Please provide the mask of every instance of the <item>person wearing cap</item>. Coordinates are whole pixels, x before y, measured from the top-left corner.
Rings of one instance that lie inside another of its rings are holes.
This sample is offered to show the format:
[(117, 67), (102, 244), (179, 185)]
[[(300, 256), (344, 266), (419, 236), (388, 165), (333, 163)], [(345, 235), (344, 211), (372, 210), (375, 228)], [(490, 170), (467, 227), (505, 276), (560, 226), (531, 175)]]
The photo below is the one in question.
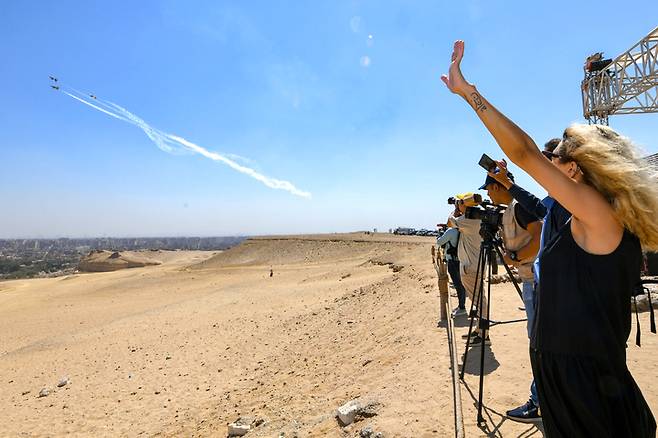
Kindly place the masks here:
[[(505, 248), (505, 262), (516, 267), (524, 284), (524, 288), (531, 289), (534, 285), (534, 276), (532, 270), (532, 266), (539, 250), (541, 234), (541, 218), (529, 212), (513, 198), (508, 189), (491, 176), (487, 175), (485, 182), (478, 190), (486, 190), (491, 201), (496, 205), (508, 205), (503, 215), (502, 222), (502, 235)], [(514, 176), (507, 171), (507, 177), (514, 183)]]
[[(459, 229), (460, 237), (458, 244), (458, 257), (460, 261), (460, 276), (466, 292), (470, 300), (473, 302), (475, 297), (477, 274), (477, 269), (480, 249), (482, 238), (480, 234), (481, 220), (468, 218), (464, 215), (468, 203), (472, 202), (474, 198), (474, 194), (469, 192), (461, 194), (455, 196), (456, 200), (455, 204), (456, 210), (459, 214), (455, 214), (454, 226)], [(481, 344), (490, 345), (490, 340), (487, 331), (480, 333), (479, 324), (471, 333), (472, 338), (469, 345), (477, 346)], [(481, 296), (481, 303), (475, 303), (478, 308), (478, 312), (477, 316), (488, 319), (488, 304), (486, 296)], [(468, 334), (462, 336), (466, 338)]]
[[(509, 190), (490, 175), (487, 175), (485, 182), (478, 190), (487, 190), (488, 196), (495, 205), (507, 205), (502, 217), (502, 236), (505, 249), (504, 258), (504, 263), (516, 267), (522, 282), (522, 293), (527, 319), (527, 330), (529, 338), (534, 318), (534, 276), (532, 268), (540, 246), (542, 223), (541, 218), (530, 212), (514, 199)], [(514, 183), (514, 176), (506, 171), (506, 177)], [(536, 390), (532, 395), (536, 400)]]

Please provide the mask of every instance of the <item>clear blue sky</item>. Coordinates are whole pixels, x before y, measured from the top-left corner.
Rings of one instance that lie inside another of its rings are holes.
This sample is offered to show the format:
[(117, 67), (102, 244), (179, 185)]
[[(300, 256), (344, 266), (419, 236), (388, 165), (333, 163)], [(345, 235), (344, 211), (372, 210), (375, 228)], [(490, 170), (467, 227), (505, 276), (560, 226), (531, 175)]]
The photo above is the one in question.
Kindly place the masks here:
[[(598, 50), (615, 57), (658, 25), (658, 1), (637, 1), (627, 14), (619, 2), (562, 2), (312, 1), (138, 1), (84, 1), (24, 2), (15, 0), (0, 2), (0, 98), (3, 104), (0, 113), (0, 237), (211, 235), (329, 232), (408, 226), (432, 228), (450, 212), (445, 200), (455, 193), (477, 189), (485, 176), (476, 164), (483, 151), (497, 158), (502, 155), (466, 104), (447, 92), (439, 78), (448, 66), (453, 40), (465, 39), (467, 48), (463, 69), (485, 96), (541, 143), (560, 134), (568, 124), (582, 119), (579, 85), (584, 57)], [(248, 165), (269, 176), (286, 180), (313, 194), (311, 200), (270, 188), (230, 168), (197, 155), (170, 155), (157, 148), (141, 130), (91, 109), (49, 88), (49, 73), (71, 85), (120, 104), (159, 129), (184, 137), (214, 152), (238, 154), (251, 160)], [(611, 117), (611, 126), (634, 139), (649, 152), (658, 152), (658, 114)], [(518, 182), (542, 196), (544, 191), (518, 171)]]

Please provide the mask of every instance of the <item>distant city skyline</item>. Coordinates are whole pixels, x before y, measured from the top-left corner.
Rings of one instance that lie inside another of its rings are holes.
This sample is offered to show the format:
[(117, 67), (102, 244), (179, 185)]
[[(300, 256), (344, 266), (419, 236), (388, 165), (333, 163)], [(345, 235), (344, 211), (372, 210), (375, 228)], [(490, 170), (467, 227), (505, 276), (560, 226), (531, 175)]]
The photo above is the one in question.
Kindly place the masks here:
[[(456, 193), (476, 191), (486, 177), (476, 163), (483, 152), (498, 159), (503, 155), (469, 108), (446, 90), (438, 77), (447, 70), (454, 39), (465, 39), (468, 53), (462, 68), (492, 102), (528, 132), (540, 146), (573, 122), (583, 122), (580, 92), (583, 60), (592, 53), (603, 50), (608, 58), (620, 54), (657, 26), (658, 4), (654, 1), (635, 2), (633, 21), (620, 21), (618, 3), (585, 4), (561, 1), (529, 6), (525, 1), (506, 2), (504, 7), (480, 0), (462, 3), (357, 1), (300, 3), (255, 1), (246, 3), (157, 1), (140, 2), (67, 1), (54, 3), (6, 2), (0, 4), (2, 52), (6, 61), (0, 65), (3, 111), (0, 120), (0, 200), (0, 238), (232, 236), (388, 230), (399, 226), (434, 228), (452, 210), (445, 200)], [(96, 97), (120, 104), (155, 128), (183, 138), (270, 179), (288, 181), (308, 197), (277, 189), (243, 171), (189, 152), (168, 153), (158, 148), (140, 129), (81, 104), (50, 87), (49, 74)], [(658, 114), (611, 116), (610, 126), (632, 139), (649, 154), (658, 152), (655, 130)], [(520, 185), (542, 197), (546, 193), (523, 172), (512, 167)]]

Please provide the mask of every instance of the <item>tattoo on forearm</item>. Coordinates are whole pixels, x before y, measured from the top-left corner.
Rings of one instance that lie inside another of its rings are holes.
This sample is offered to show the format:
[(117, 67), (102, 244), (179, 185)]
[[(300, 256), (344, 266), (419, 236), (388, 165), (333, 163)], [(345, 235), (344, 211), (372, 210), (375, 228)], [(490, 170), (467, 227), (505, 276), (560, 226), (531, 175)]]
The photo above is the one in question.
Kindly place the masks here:
[(476, 92), (472, 92), (471, 95), (473, 103), (473, 108), (474, 106), (475, 111), (485, 111), (487, 108), (483, 101), (481, 96)]

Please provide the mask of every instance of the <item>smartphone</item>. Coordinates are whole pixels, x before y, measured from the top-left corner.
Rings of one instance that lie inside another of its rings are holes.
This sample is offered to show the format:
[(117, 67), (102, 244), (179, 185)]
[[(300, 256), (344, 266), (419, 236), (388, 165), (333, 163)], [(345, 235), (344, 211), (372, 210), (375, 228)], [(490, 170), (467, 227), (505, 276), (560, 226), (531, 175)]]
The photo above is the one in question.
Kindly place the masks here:
[(497, 165), (496, 162), (487, 155), (486, 154), (482, 154), (482, 156), (479, 161), (478, 164), (488, 172), (492, 172), (496, 169)]

